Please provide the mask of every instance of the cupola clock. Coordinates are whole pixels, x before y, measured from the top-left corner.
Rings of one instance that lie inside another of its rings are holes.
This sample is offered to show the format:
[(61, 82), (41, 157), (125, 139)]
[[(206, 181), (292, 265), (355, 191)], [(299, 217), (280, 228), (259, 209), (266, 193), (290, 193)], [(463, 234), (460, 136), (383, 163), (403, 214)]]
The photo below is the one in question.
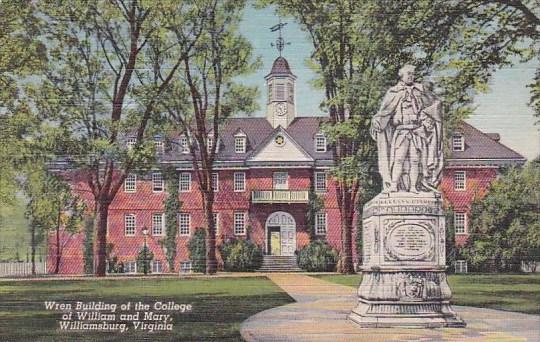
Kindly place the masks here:
[(287, 114), (287, 106), (285, 102), (279, 102), (275, 104), (275, 111), (278, 116), (282, 116)]

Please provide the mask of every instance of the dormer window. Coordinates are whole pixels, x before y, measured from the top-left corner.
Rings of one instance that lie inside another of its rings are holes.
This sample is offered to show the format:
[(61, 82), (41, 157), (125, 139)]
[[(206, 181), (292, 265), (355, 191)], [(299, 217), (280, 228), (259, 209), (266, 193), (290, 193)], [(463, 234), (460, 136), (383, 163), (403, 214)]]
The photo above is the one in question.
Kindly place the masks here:
[(465, 144), (464, 143), (464, 136), (460, 134), (456, 134), (452, 136), (452, 150), (455, 151), (464, 151)]
[(327, 150), (327, 142), (326, 138), (324, 134), (318, 133), (320, 134), (315, 135), (315, 151), (318, 152), (326, 152)]
[(186, 154), (190, 152), (188, 141), (188, 138), (184, 135), (183, 134), (180, 138), (180, 152), (184, 154)]
[(241, 133), (235, 135), (235, 153), (245, 153), (246, 151), (246, 138), (245, 134)]
[(160, 155), (164, 153), (164, 145), (162, 140), (161, 137), (155, 137), (154, 140), (154, 146), (157, 154)]
[(137, 142), (137, 138), (135, 137), (131, 137), (127, 138), (126, 146), (129, 150), (133, 149)]

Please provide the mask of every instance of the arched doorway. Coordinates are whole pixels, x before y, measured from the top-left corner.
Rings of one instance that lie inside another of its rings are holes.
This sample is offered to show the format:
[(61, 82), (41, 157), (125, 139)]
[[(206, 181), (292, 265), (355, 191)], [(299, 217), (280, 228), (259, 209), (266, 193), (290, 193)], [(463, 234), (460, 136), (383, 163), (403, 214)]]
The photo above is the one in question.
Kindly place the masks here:
[(292, 215), (286, 212), (278, 211), (268, 216), (265, 227), (266, 245), (266, 253), (272, 255), (293, 256), (296, 249), (296, 223)]

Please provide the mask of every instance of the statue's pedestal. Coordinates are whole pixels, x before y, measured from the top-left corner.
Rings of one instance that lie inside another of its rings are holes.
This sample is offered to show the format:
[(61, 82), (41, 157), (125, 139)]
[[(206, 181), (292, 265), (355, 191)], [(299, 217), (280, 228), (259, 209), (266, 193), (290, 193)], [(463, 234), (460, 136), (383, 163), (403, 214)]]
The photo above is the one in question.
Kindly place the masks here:
[(422, 193), (418, 194), (397, 192), (388, 194), (380, 194), (364, 206), (363, 217), (363, 278), (358, 290), (359, 305), (347, 317), (362, 327), (370, 328), (377, 327), (414, 327), (421, 328), (444, 327), (465, 327), (465, 322), (456, 315), (450, 306), (451, 291), (447, 281), (445, 258), (445, 218), (442, 206), (442, 200), (439, 193)]

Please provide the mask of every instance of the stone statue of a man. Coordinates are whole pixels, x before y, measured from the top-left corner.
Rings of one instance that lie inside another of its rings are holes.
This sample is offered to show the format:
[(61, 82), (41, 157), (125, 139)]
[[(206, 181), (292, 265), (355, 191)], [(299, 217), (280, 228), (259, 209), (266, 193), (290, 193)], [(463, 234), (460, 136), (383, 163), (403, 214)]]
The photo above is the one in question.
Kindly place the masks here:
[(390, 88), (383, 99), (380, 109), (371, 121), (371, 135), (377, 142), (379, 171), (383, 180), (383, 192), (387, 193), (392, 192), (403, 191), (416, 193), (434, 191), (440, 182), (443, 164), (442, 141), (442, 102), (432, 93), (433, 85), (429, 83), (421, 84), (415, 82), (414, 75), (415, 67), (411, 65), (405, 65), (399, 71), (400, 80), (397, 85)]

